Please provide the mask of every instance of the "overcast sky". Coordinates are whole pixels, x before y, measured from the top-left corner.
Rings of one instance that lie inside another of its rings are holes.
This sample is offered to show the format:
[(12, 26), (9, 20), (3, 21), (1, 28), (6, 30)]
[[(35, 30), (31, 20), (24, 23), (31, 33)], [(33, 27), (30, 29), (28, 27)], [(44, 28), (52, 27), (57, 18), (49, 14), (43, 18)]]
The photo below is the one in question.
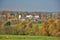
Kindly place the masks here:
[(0, 10), (10, 10), (8, 9), (13, 10), (28, 11), (36, 11), (43, 12), (41, 11), (48, 12), (60, 12), (60, 0), (0, 0)]

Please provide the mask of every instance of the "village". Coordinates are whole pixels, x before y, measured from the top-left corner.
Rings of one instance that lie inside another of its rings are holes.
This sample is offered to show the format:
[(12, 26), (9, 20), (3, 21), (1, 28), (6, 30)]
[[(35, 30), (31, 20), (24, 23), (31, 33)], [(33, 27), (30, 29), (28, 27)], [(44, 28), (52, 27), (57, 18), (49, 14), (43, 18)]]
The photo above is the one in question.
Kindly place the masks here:
[(21, 11), (0, 11), (0, 22), (5, 22), (9, 21), (13, 23), (11, 24), (16, 24), (20, 22), (21, 21), (25, 21), (23, 20), (27, 21), (32, 20), (36, 23), (39, 23), (47, 21), (50, 17), (51, 18), (55, 20), (58, 19), (60, 19), (60, 13), (55, 12), (57, 13), (51, 12), (29, 12), (23, 11), (25, 12)]

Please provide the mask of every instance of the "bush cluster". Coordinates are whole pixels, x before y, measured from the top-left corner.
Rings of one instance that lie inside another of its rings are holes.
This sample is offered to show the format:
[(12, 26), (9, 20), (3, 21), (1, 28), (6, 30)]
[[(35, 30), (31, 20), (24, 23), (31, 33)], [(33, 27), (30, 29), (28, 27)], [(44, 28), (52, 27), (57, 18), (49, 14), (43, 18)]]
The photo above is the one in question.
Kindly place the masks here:
[(19, 24), (12, 26), (10, 22), (5, 23), (4, 25), (0, 24), (0, 34), (6, 34), (10, 35), (8, 34), (19, 35), (28, 35), (41, 36), (60, 36), (60, 20), (56, 20), (50, 19), (49, 20), (43, 23), (42, 28), (39, 28), (38, 24), (37, 24), (33, 26), (32, 23), (33, 25), (32, 21), (27, 22), (25, 21), (21, 21)]
[(0, 27), (0, 34), (5, 34), (12, 35), (10, 34), (15, 35), (39, 35), (39, 29), (38, 25), (33, 26), (31, 21), (29, 22), (23, 21), (18, 24), (13, 26), (13, 24), (12, 26), (10, 22), (6, 22), (3, 26)]
[(60, 36), (60, 20), (56, 20), (50, 19), (48, 21), (43, 24), (41, 31), (41, 35), (42, 35), (45, 36), (43, 35), (54, 36)]

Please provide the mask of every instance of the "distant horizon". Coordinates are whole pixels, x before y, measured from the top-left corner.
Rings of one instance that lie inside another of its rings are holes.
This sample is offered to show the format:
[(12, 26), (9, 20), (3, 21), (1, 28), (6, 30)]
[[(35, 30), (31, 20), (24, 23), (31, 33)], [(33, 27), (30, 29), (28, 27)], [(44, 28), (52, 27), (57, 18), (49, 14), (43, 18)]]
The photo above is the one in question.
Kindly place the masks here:
[[(16, 11), (27, 12), (48, 12), (46, 11), (29, 11), (17, 10), (0, 10), (1, 11)], [(52, 12), (48, 11), (51, 13), (60, 13), (60, 12)]]

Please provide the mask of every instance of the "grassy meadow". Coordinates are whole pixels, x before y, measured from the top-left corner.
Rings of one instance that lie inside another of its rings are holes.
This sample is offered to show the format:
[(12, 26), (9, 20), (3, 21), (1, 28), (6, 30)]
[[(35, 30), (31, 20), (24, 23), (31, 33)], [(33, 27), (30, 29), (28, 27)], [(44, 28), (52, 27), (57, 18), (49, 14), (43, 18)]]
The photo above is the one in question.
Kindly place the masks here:
[(60, 37), (56, 37), (50, 36), (34, 36), (24, 35), (26, 36), (20, 35), (0, 35), (0, 40), (4, 40), (2, 39), (6, 40), (10, 39), (9, 40), (11, 39), (12, 40), (20, 40), (18, 39), (23, 40), (60, 40)]

